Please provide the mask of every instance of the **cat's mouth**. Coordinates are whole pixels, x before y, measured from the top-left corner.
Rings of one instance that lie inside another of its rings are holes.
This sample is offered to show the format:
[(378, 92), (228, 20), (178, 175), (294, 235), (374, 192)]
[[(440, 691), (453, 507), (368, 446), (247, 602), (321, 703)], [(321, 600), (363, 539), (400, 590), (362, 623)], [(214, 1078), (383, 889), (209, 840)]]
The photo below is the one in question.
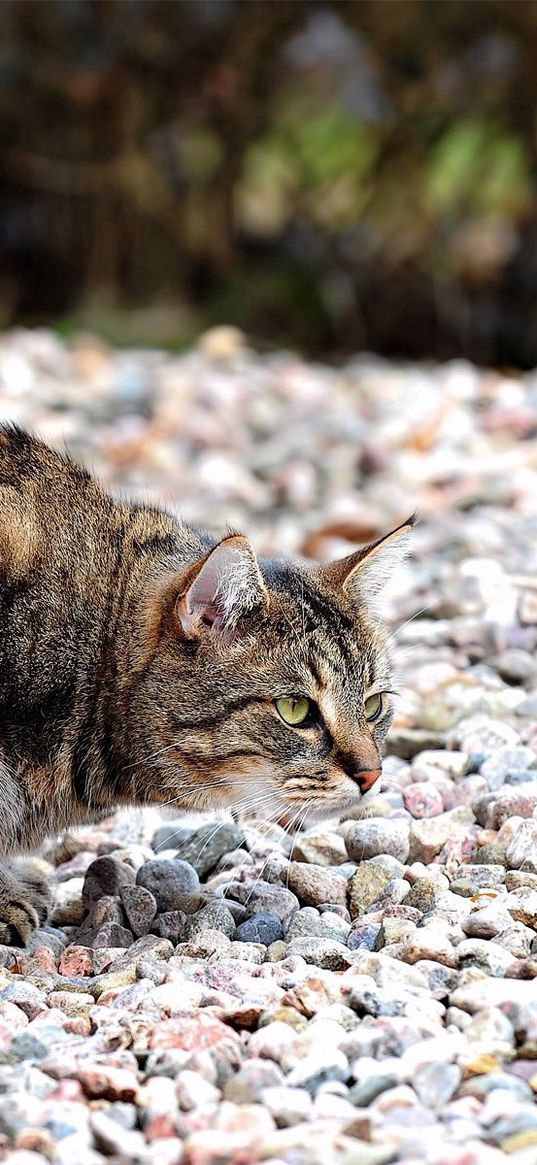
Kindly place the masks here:
[(294, 801), (285, 805), (278, 820), (279, 824), (288, 827), (300, 820), (300, 825), (323, 821), (344, 818), (346, 814), (354, 811), (360, 806), (372, 804), (383, 788), (380, 778), (371, 789), (361, 795), (358, 791), (353, 795), (347, 796), (343, 795), (339, 796), (318, 798), (314, 796), (304, 802), (302, 811), (298, 812)]

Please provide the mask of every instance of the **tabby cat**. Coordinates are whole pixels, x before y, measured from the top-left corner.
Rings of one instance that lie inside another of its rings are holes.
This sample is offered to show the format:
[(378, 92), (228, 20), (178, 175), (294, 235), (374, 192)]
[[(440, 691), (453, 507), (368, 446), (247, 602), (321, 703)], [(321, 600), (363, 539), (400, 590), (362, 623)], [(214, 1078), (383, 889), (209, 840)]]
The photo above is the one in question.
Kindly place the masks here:
[[(114, 500), (81, 468), (17, 428), (0, 427), (0, 845), (4, 854), (28, 850), (66, 826), (108, 814), (117, 804), (159, 804), (194, 810), (228, 806), (257, 807), (264, 816), (340, 815), (380, 786), (380, 750), (391, 719), (390, 670), (385, 641), (371, 604), (404, 549), (411, 522), (337, 563), (316, 567), (279, 560), (258, 560), (247, 537), (233, 533), (220, 540), (188, 527), (160, 508)], [(46, 889), (13, 866), (0, 868), (0, 942), (24, 943), (46, 912)]]

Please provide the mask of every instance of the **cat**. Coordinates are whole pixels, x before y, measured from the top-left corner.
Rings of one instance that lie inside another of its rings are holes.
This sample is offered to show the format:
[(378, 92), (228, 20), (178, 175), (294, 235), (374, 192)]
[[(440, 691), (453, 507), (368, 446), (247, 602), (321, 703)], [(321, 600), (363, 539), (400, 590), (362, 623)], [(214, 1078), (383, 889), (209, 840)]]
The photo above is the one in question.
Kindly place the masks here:
[[(255, 808), (266, 818), (341, 815), (381, 787), (381, 748), (391, 720), (390, 666), (385, 637), (374, 612), (374, 599), (404, 552), (413, 519), (340, 561), (320, 566), (257, 558), (248, 537), (232, 532), (219, 540), (184, 524), (161, 508), (113, 499), (83, 468), (14, 426), (0, 426), (0, 851), (3, 856), (30, 850), (70, 825), (108, 815), (118, 805), (175, 805), (178, 809)], [(12, 864), (0, 866), (0, 941), (23, 945), (46, 915), (48, 891), (25, 867), (17, 873)]]

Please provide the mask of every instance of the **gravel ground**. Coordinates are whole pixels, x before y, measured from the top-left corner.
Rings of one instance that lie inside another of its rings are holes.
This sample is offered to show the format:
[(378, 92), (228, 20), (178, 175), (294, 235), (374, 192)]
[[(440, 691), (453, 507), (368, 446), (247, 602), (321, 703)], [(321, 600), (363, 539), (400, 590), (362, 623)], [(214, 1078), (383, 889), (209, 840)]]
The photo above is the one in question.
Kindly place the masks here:
[(419, 509), (412, 561), (388, 597), (401, 695), (385, 763), (386, 789), (366, 811), (289, 838), (280, 827), (219, 817), (164, 821), (152, 814), (125, 814), (44, 848), (57, 898), (51, 921), (24, 951), (0, 946), (0, 1155), (12, 1165), (90, 1165), (126, 1161), (163, 1165), (379, 1165), (394, 1161), (435, 1165), (533, 1165), (537, 1160), (537, 659), (537, 375), (503, 375), (462, 364), (402, 367), (365, 355), (336, 370), (304, 363), (292, 353), (259, 356), (231, 329), (215, 329), (181, 357), (146, 351), (116, 353), (83, 335), (67, 346), (47, 332), (15, 333), (0, 338), (0, 414), (67, 444), (102, 474), (111, 487), (162, 497), (191, 520), (246, 529), (261, 548), (330, 557)]

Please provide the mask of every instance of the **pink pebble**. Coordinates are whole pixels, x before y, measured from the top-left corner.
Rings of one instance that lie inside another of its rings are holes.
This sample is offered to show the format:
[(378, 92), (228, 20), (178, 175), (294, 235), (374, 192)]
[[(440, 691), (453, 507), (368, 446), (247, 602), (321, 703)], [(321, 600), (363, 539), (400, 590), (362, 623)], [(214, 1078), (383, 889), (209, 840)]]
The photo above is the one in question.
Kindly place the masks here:
[(62, 975), (80, 978), (94, 974), (93, 953), (89, 948), (79, 945), (71, 944), (63, 950), (60, 960), (59, 970)]
[(442, 813), (444, 808), (443, 801), (440, 793), (431, 782), (415, 782), (403, 790), (403, 800), (406, 808), (414, 818), (427, 818), (436, 816)]

